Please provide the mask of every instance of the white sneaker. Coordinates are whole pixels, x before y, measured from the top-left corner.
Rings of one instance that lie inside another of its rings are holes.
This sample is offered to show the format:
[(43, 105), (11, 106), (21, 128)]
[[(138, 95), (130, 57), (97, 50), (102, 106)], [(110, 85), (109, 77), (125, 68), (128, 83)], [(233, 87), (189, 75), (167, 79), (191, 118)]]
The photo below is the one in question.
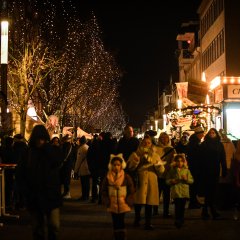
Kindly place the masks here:
[(71, 199), (71, 196), (69, 191), (67, 194), (63, 196), (63, 199)]

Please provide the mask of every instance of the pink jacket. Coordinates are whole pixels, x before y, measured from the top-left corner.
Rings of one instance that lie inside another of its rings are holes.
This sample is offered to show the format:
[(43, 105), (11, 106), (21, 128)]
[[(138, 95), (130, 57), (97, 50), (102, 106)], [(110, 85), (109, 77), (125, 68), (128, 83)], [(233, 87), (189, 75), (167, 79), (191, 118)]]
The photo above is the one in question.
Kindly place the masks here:
[(102, 198), (103, 202), (107, 207), (107, 211), (115, 213), (122, 213), (131, 211), (131, 207), (133, 203), (133, 196), (135, 192), (134, 185), (131, 177), (122, 170), (118, 175), (116, 179), (114, 177), (115, 173), (111, 171), (109, 171), (107, 175), (103, 181), (102, 188)]

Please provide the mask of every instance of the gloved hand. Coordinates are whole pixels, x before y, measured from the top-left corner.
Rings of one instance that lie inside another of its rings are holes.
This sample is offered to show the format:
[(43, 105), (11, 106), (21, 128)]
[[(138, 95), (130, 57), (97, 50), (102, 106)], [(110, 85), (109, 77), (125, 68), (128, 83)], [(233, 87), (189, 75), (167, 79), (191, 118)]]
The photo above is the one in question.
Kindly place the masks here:
[(79, 179), (79, 177), (78, 173), (74, 173), (74, 179), (77, 180)]

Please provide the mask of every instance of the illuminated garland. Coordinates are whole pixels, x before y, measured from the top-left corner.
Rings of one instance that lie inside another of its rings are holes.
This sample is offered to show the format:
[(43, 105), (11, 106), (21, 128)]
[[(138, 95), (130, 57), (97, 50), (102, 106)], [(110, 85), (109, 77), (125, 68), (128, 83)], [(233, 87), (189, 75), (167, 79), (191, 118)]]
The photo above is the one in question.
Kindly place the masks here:
[(175, 109), (175, 111), (172, 111), (167, 114), (168, 119), (171, 123), (172, 127), (170, 129), (172, 132), (177, 131), (177, 127), (179, 126), (178, 120), (184, 118), (189, 120), (187, 121), (191, 121), (190, 128), (191, 129), (193, 129), (199, 126), (202, 126), (206, 131), (209, 123), (205, 114), (204, 116), (203, 113), (211, 115), (210, 116), (209, 121), (213, 123), (214, 123), (213, 116), (214, 112), (217, 115), (221, 114), (221, 109), (212, 105), (196, 105), (194, 106), (189, 106), (180, 110), (179, 109)]
[(217, 111), (217, 114), (220, 114), (221, 113), (221, 109), (218, 107), (212, 106), (214, 105), (206, 106), (196, 105), (198, 106), (189, 106), (185, 108), (184, 107), (181, 111), (183, 112), (183, 116), (185, 111), (187, 115), (187, 111), (190, 110), (192, 111), (193, 114), (194, 112), (200, 110), (198, 111), (209, 113), (213, 112), (213, 110)]

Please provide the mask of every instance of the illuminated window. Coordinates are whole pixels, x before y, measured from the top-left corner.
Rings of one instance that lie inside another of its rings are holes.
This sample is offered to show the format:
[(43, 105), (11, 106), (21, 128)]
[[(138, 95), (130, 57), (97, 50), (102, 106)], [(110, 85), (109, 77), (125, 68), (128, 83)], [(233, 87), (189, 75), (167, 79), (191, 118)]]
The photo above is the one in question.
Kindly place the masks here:
[(240, 138), (240, 132), (239, 123), (240, 109), (226, 109), (227, 125), (227, 132), (234, 136), (235, 137)]

